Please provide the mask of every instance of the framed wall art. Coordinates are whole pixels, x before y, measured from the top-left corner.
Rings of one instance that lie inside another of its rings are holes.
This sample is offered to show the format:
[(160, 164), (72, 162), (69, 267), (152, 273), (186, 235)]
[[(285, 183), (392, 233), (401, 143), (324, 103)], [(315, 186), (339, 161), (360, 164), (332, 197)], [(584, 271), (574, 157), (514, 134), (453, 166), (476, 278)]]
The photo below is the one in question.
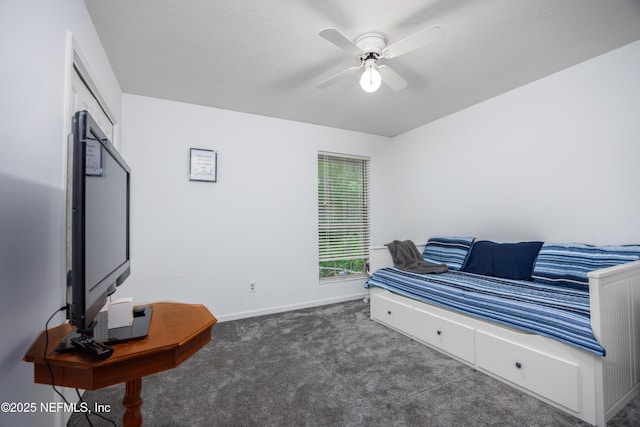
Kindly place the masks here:
[(190, 148), (190, 168), (189, 179), (193, 181), (216, 182), (217, 178), (217, 152), (214, 150)]

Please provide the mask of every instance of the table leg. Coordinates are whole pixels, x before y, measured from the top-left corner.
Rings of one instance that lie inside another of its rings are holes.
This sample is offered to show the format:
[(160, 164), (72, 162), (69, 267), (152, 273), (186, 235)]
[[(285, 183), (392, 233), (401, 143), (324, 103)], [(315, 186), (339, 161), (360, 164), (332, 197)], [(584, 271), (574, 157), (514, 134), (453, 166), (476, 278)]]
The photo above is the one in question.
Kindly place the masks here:
[(142, 421), (141, 406), (143, 402), (141, 398), (142, 378), (138, 378), (131, 380), (127, 380), (125, 394), (122, 403), (125, 408), (125, 411), (123, 417), (123, 427), (138, 427), (142, 425)]

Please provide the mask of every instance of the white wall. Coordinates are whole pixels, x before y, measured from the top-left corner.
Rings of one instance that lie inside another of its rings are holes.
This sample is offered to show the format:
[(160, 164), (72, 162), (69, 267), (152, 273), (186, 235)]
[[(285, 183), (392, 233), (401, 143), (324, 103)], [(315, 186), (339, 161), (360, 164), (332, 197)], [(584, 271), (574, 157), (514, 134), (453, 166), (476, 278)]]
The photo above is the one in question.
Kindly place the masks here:
[[(65, 270), (64, 215), (65, 180), (64, 93), (67, 30), (72, 31), (114, 112), (119, 116), (121, 92), (82, 0), (51, 1), (47, 0), (0, 0), (0, 274), (0, 334), (2, 341), (0, 348), (0, 402), (47, 402), (55, 400), (51, 386), (33, 384), (33, 365), (21, 361), (25, 351), (43, 328), (48, 317), (64, 303)], [(61, 423), (63, 417), (49, 414), (14, 414), (0, 413), (0, 426), (51, 425)], [(65, 317), (59, 315), (52, 321), (52, 325), (60, 324)]]
[[(122, 152), (133, 169), (132, 206), (132, 276), (118, 293), (132, 296), (139, 302), (167, 299), (206, 304), (221, 321), (351, 298), (362, 293), (362, 282), (320, 286), (316, 277), (316, 155), (319, 149), (371, 156), (373, 173), (372, 244), (407, 238), (419, 242), (434, 234), (469, 235), (500, 241), (537, 240), (619, 244), (640, 242), (640, 199), (635, 183), (640, 181), (640, 170), (632, 164), (640, 156), (640, 144), (635, 143), (640, 127), (633, 115), (640, 105), (638, 78), (640, 43), (635, 43), (561, 72), (389, 140), (370, 135), (131, 95), (123, 95)], [(219, 150), (218, 182), (214, 184), (187, 181), (189, 147)], [(257, 281), (257, 293), (248, 293), (248, 281)]]
[(618, 49), (396, 137), (393, 141), (395, 149), (392, 160), (398, 191), (407, 190), (405, 197), (398, 198), (398, 237), (424, 241), (429, 235), (471, 235), (497, 241), (539, 240), (561, 242), (575, 241), (594, 244), (617, 244), (640, 243), (640, 115), (640, 41)]
[[(382, 153), (390, 141), (383, 137), (157, 99), (125, 94), (123, 100), (122, 152), (132, 170), (131, 276), (118, 292), (122, 296), (132, 296), (138, 302), (169, 300), (205, 304), (220, 321), (354, 298), (364, 294), (363, 280), (319, 285), (317, 267), (317, 152), (321, 150), (367, 156), (371, 157), (373, 197), (372, 218), (374, 237), (378, 219), (385, 209), (376, 200), (376, 184), (384, 170)], [(192, 182), (188, 180), (189, 147), (218, 150), (218, 178), (216, 183)], [(256, 281), (258, 291), (249, 294), (249, 281)]]

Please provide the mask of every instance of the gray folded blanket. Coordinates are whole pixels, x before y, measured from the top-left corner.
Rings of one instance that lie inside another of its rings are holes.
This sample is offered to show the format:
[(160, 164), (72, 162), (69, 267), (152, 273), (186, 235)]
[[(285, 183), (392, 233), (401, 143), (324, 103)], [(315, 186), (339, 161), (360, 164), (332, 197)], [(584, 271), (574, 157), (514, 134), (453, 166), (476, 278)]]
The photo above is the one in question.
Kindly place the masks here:
[(439, 273), (445, 273), (448, 269), (447, 264), (436, 264), (425, 261), (422, 257), (414, 243), (410, 240), (400, 241), (395, 239), (393, 242), (385, 244), (389, 250), (396, 268), (407, 271), (420, 274)]

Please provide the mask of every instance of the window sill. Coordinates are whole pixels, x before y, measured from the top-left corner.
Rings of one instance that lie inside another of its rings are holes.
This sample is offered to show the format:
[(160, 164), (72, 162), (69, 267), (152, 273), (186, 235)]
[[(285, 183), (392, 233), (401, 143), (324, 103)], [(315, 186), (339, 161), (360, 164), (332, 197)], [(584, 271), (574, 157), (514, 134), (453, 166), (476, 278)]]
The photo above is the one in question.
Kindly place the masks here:
[(362, 281), (368, 279), (368, 274), (364, 273), (361, 274), (345, 276), (339, 276), (327, 278), (323, 278), (319, 280), (320, 285), (329, 284), (334, 284), (340, 282)]

